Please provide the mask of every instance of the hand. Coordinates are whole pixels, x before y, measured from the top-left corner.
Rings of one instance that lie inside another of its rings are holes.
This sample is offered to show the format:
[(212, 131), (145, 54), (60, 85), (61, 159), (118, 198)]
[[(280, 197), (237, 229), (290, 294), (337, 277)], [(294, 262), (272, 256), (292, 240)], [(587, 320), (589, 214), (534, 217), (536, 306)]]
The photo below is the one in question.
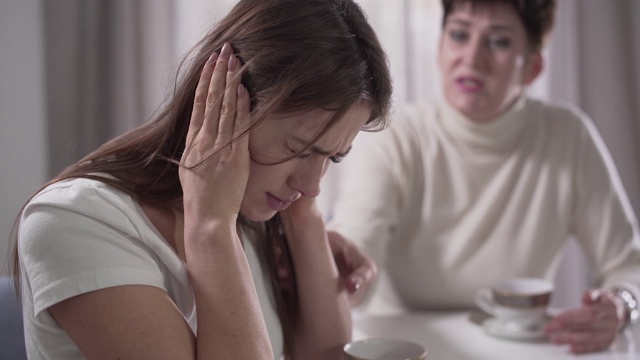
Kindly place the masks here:
[(240, 136), (249, 126), (249, 99), (248, 92), (240, 83), (239, 62), (231, 52), (230, 44), (225, 44), (219, 56), (215, 52), (204, 65), (195, 94), (194, 103), (187, 136), (185, 150), (181, 160), (179, 175), (184, 195), (183, 199), (185, 214), (207, 219), (221, 219), (236, 222), (248, 179), (250, 164), (247, 134)]
[(365, 254), (355, 245), (337, 233), (329, 230), (327, 234), (330, 246), (341, 278), (345, 287), (350, 294), (349, 298), (352, 306), (359, 304), (364, 298), (370, 286), (377, 275), (377, 267), (374, 261), (370, 257)]
[[(354, 306), (362, 302), (370, 286), (377, 275), (377, 267), (374, 261), (355, 245), (337, 233), (328, 230), (327, 235), (328, 241), (342, 284), (348, 293), (350, 304)], [(318, 209), (314, 198), (302, 197), (285, 210), (280, 212), (281, 217), (287, 233), (292, 235), (291, 228), (302, 229), (307, 233), (320, 231), (325, 231), (321, 213)], [(285, 277), (289, 275), (284, 273), (280, 276)], [(300, 230), (294, 232), (300, 235)]]
[(592, 289), (584, 292), (582, 299), (582, 307), (564, 312), (554, 317), (545, 327), (545, 332), (550, 336), (553, 343), (558, 344), (569, 344), (571, 352), (576, 354), (606, 350), (613, 342), (620, 329), (624, 326), (626, 309), (620, 300), (608, 292)]

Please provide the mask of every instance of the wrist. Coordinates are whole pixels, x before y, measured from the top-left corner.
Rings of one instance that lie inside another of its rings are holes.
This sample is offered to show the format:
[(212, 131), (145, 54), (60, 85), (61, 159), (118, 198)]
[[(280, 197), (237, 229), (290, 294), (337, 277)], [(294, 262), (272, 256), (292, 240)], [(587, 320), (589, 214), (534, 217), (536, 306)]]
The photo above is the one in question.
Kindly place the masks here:
[(320, 232), (324, 232), (324, 222), (323, 217), (320, 211), (314, 208), (304, 210), (302, 211), (291, 211), (288, 209), (280, 213), (280, 215), (285, 233), (289, 236), (296, 236), (312, 234)]
[(623, 318), (624, 322), (622, 328), (626, 327), (628, 325), (637, 323), (640, 316), (640, 311), (638, 302), (634, 295), (629, 290), (622, 288), (614, 288), (608, 292), (617, 300), (617, 303), (621, 304), (624, 310), (624, 316)]
[(216, 239), (237, 239), (238, 235), (235, 221), (230, 219), (229, 220), (213, 219), (205, 219), (199, 218), (195, 219), (185, 216), (184, 225), (184, 238), (185, 244), (197, 245), (200, 246), (204, 245), (209, 246), (212, 244), (217, 242)]

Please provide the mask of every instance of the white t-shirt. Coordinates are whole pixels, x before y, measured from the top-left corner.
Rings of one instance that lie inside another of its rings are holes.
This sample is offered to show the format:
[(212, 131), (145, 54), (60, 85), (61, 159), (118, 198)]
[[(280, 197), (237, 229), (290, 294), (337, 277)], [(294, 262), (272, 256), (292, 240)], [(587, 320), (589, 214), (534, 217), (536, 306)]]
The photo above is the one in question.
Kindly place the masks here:
[(570, 237), (575, 237), (594, 267), (597, 284), (604, 287), (628, 287), (640, 300), (640, 243), (637, 222), (608, 152), (590, 119), (577, 109), (521, 98), (504, 114), (490, 123), (478, 124), (465, 117), (443, 101), (436, 100), (412, 105), (398, 111), (389, 128), (381, 132), (360, 134), (342, 168), (341, 186), (328, 228), (337, 231), (369, 252), (387, 272), (401, 302), (412, 309), (469, 308), (474, 307), (474, 295), (478, 288), (492, 285), (506, 278), (528, 276), (552, 278), (562, 247)]
[[(21, 219), (18, 244), (21, 268), (23, 314), (27, 351), (29, 359), (85, 359), (79, 350), (48, 312), (50, 306), (77, 295), (104, 288), (131, 284), (155, 286), (166, 291), (195, 333), (197, 328), (195, 304), (186, 266), (149, 220), (140, 207), (130, 196), (101, 182), (87, 179), (73, 179), (50, 185), (31, 200), (26, 206)], [(276, 359), (281, 358), (283, 343), (281, 326), (273, 304), (269, 279), (263, 269), (251, 241), (245, 241), (245, 249)]]

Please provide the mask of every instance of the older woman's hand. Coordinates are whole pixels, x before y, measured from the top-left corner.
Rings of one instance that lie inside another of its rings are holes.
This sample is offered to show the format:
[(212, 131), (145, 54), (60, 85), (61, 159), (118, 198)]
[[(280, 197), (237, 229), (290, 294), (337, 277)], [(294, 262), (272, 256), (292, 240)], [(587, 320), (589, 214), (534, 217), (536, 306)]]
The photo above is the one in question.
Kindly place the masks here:
[(357, 246), (336, 232), (328, 231), (327, 233), (330, 246), (343, 283), (349, 294), (349, 299), (352, 306), (359, 304), (364, 298), (370, 286), (373, 282), (377, 274), (377, 267), (374, 261), (360, 250)]
[(590, 289), (584, 292), (582, 299), (582, 307), (564, 312), (554, 317), (545, 327), (545, 331), (550, 337), (552, 342), (556, 344), (569, 344), (571, 352), (578, 354), (605, 350), (612, 344), (620, 330), (624, 326), (626, 313), (625, 305), (614, 295), (606, 291)]

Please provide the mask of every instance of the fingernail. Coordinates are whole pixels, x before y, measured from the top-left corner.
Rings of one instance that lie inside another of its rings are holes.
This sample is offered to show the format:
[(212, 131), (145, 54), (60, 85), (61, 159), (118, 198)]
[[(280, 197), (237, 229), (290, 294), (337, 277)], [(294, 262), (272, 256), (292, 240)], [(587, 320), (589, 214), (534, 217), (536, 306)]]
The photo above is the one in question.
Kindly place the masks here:
[(237, 67), (238, 61), (236, 57), (235, 56), (231, 56), (229, 59), (228, 64), (228, 71), (235, 71), (236, 67)]
[(206, 63), (207, 66), (209, 66), (213, 67), (215, 64), (218, 58), (219, 54), (217, 52), (213, 52), (215, 53), (212, 53)]
[(357, 292), (361, 286), (361, 280), (358, 278), (354, 279), (353, 279), (352, 283), (354, 287), (354, 288)]
[(225, 57), (229, 56), (231, 52), (231, 45), (230, 47), (229, 43), (225, 43), (222, 48), (220, 56), (224, 58)]
[(245, 93), (245, 90), (243, 85), (241, 84), (239, 84), (237, 88), (237, 94), (238, 98), (243, 98)]

